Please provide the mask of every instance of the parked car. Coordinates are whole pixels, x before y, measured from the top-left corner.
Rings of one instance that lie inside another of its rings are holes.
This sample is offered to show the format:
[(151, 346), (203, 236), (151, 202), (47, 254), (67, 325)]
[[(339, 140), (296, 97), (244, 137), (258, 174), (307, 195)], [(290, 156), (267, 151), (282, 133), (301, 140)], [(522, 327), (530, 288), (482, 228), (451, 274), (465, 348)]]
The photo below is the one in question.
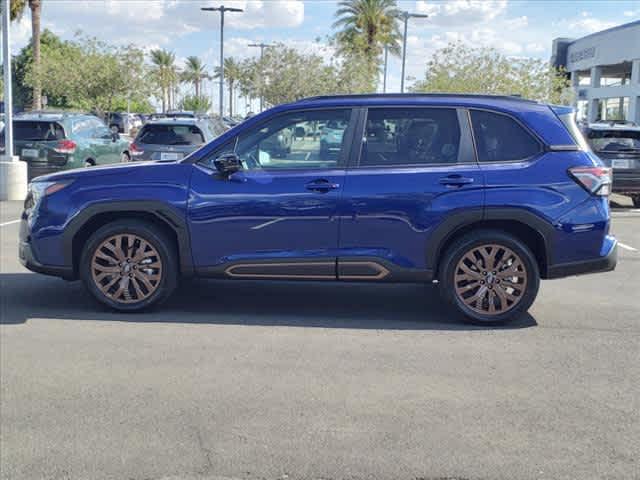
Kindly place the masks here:
[(331, 153), (339, 153), (342, 143), (343, 135), (346, 128), (346, 122), (329, 121), (321, 127), (320, 134), (320, 149), (321, 155), (328, 155)]
[[(138, 311), (166, 300), (183, 277), (194, 276), (234, 279), (269, 279), (380, 282), (437, 282), (443, 297), (470, 321), (487, 323), (506, 322), (526, 312), (537, 295), (540, 280), (615, 269), (618, 241), (609, 233), (611, 172), (587, 147), (575, 126), (573, 110), (509, 97), (411, 94), (317, 97), (274, 107), (224, 134), (182, 161), (126, 164), (107, 168), (53, 174), (31, 183), (21, 226), (20, 259), (28, 269), (69, 279), (82, 279), (90, 292), (103, 303), (119, 311)], [(321, 151), (320, 138), (295, 142), (285, 159), (275, 159), (262, 148), (263, 142), (287, 129), (334, 122), (344, 129), (339, 153), (327, 156)], [(385, 134), (369, 143), (368, 127), (382, 125)]]
[[(62, 170), (129, 161), (129, 147), (127, 141), (109, 130), (102, 120), (95, 116), (78, 113), (27, 113), (16, 116), (13, 121), (14, 139), (14, 155), (19, 156), (21, 160), (28, 162), (28, 174), (30, 178)], [(4, 143), (4, 136), (0, 142)]]
[(130, 146), (130, 150), (133, 160), (178, 160), (186, 156), (223, 133), (226, 129), (220, 121), (214, 122), (208, 119), (199, 119), (187, 117), (175, 117), (148, 121), (141, 129)]
[(635, 207), (640, 207), (640, 127), (630, 122), (613, 122), (607, 123), (601, 122), (591, 124), (584, 128), (584, 135), (593, 151), (598, 155), (605, 165), (613, 168), (613, 192), (630, 196)]
[(137, 114), (122, 112), (105, 112), (105, 120), (110, 129), (115, 133), (120, 133), (128, 135), (131, 130), (140, 128), (143, 122)]

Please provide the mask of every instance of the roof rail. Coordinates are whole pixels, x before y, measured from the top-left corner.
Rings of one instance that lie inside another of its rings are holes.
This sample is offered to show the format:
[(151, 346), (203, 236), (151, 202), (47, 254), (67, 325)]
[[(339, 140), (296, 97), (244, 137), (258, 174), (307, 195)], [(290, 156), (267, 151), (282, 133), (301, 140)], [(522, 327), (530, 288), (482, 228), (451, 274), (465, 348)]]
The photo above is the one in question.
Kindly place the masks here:
[(298, 100), (298, 102), (303, 102), (319, 100), (340, 99), (353, 99), (376, 98), (404, 98), (413, 97), (436, 98), (458, 97), (473, 98), (499, 99), (529, 103), (539, 103), (533, 100), (522, 98), (519, 94), (507, 95), (473, 94), (451, 92), (453, 93), (381, 93), (359, 94), (329, 95), (324, 95), (309, 97)]

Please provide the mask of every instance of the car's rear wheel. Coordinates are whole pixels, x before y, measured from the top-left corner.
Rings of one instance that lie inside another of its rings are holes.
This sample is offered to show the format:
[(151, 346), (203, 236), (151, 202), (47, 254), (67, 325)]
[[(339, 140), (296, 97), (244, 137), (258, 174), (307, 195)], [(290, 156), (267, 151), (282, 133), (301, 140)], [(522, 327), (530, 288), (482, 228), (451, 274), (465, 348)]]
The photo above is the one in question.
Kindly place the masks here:
[(128, 153), (127, 152), (123, 152), (121, 155), (121, 159), (120, 159), (122, 163), (125, 163), (130, 162), (130, 157)]
[(634, 195), (631, 197), (634, 207), (639, 208), (640, 208), (640, 195)]
[(174, 290), (177, 284), (178, 270), (175, 248), (173, 243), (161, 229), (151, 224), (130, 219), (122, 219), (106, 225), (97, 230), (88, 240), (83, 250), (80, 266), (81, 277), (88, 289), (96, 299), (112, 308), (122, 311), (139, 311), (164, 301)]
[(539, 269), (535, 258), (528, 247), (514, 236), (498, 231), (484, 230), (471, 233), (457, 240), (447, 251), (441, 265), (440, 288), (443, 297), (453, 305), (472, 322), (488, 324), (498, 324), (513, 320), (528, 310), (535, 299), (539, 286)]

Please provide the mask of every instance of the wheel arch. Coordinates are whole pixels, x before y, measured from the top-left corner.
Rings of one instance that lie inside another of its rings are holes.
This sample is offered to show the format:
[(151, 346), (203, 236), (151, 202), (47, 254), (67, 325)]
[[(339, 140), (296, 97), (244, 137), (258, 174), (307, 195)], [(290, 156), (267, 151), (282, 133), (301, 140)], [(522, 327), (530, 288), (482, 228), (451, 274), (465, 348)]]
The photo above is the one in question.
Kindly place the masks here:
[(123, 218), (134, 218), (150, 223), (165, 231), (174, 242), (178, 250), (179, 266), (181, 274), (190, 276), (193, 272), (190, 242), (186, 221), (175, 211), (161, 202), (149, 201), (127, 201), (125, 202), (110, 202), (89, 206), (77, 215), (73, 219), (65, 229), (63, 244), (65, 264), (72, 266), (73, 275), (77, 278), (79, 262), (82, 250), (92, 233), (104, 225)]
[(438, 278), (441, 260), (450, 245), (459, 238), (472, 231), (482, 229), (499, 230), (514, 236), (524, 243), (532, 252), (536, 258), (542, 279), (547, 277), (548, 267), (554, 264), (551, 245), (553, 233), (553, 226), (548, 222), (533, 213), (516, 208), (487, 209), (480, 217), (468, 215), (462, 217), (448, 226), (435, 233), (436, 241), (431, 243), (431, 248), (427, 248), (427, 263), (433, 268), (434, 278)]

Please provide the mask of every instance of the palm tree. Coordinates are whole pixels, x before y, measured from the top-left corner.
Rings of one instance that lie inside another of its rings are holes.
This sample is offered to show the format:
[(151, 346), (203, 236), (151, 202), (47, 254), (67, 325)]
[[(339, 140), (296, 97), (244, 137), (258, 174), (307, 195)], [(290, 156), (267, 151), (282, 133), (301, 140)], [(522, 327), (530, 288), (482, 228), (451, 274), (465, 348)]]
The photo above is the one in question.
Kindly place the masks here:
[(171, 108), (171, 100), (172, 88), (177, 79), (177, 70), (175, 64), (175, 53), (160, 49), (155, 49), (150, 52), (151, 60), (154, 66), (154, 72), (159, 86), (162, 93), (162, 110), (166, 111)]
[[(41, 22), (41, 13), (42, 7), (41, 0), (11, 0), (10, 7), (10, 16), (11, 20), (15, 20), (21, 18), (27, 6), (31, 11), (33, 67), (36, 72), (39, 72), (41, 60), (40, 48), (41, 40), (40, 41), (41, 32), (40, 28)], [(32, 100), (32, 108), (38, 110), (42, 108), (42, 95), (40, 79), (36, 73), (33, 87)]]
[(195, 96), (197, 97), (201, 97), (201, 88), (203, 80), (211, 78), (206, 72), (205, 66), (199, 58), (194, 56), (187, 57), (184, 70), (182, 74), (182, 81), (194, 84)]
[[(243, 71), (240, 63), (232, 57), (228, 57), (224, 59), (224, 78), (227, 83), (229, 92), (229, 115), (233, 117), (233, 97), (235, 85), (243, 78)], [(215, 68), (214, 78), (220, 79), (220, 66)]]
[(401, 37), (399, 25), (399, 20), (401, 12), (398, 8), (396, 0), (343, 0), (338, 3), (339, 7), (335, 14), (336, 20), (333, 25), (333, 29), (340, 29), (336, 36), (340, 50), (347, 53), (354, 53), (362, 55), (372, 71), (372, 75), (377, 74), (381, 55), (385, 45), (392, 54), (399, 55), (400, 51), (400, 41)]

